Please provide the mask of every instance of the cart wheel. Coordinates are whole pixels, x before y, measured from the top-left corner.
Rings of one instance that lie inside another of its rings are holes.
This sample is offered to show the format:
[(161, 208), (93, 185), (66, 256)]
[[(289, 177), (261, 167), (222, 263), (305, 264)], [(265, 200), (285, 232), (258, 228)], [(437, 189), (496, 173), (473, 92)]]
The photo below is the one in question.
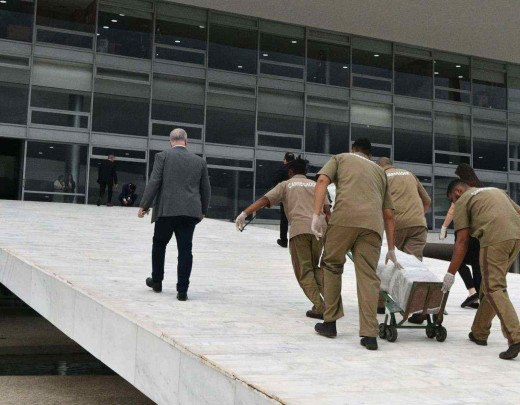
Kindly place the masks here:
[(386, 338), (388, 342), (395, 342), (397, 339), (398, 335), (397, 328), (394, 326), (392, 325), (388, 325), (386, 329)]
[(380, 323), (379, 326), (379, 337), (382, 339), (386, 339), (387, 334), (386, 331), (386, 325), (384, 323)]
[(436, 329), (436, 340), (439, 342), (443, 342), (446, 340), (447, 336), (447, 329), (442, 326), (438, 326)]
[(436, 329), (434, 325), (427, 325), (426, 330), (426, 336), (430, 339), (432, 339), (436, 337)]

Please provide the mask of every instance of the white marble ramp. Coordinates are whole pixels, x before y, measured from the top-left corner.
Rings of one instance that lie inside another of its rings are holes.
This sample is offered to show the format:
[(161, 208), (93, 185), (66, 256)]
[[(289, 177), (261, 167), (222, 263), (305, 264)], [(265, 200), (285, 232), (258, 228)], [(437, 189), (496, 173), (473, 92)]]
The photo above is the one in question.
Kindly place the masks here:
[[(346, 265), (343, 296), (346, 316), (338, 322), (339, 337), (328, 340), (314, 333), (314, 321), (304, 316), (309, 305), (294, 278), (288, 251), (276, 246), (276, 231), (250, 226), (242, 233), (236, 232), (232, 223), (205, 219), (196, 229), (194, 245), (194, 265), (188, 302), (178, 302), (175, 297), (176, 270), (175, 245), (169, 247), (163, 294), (154, 294), (143, 282), (150, 272), (150, 253), (153, 228), (147, 218), (138, 220), (135, 208), (114, 208), (60, 204), (0, 201), (0, 281), (58, 327), (159, 404), (247, 404), (284, 403), (292, 404), (415, 403), (435, 404), (482, 403), (520, 404), (520, 359), (508, 362), (498, 359), (498, 353), (507, 347), (496, 319), (488, 347), (477, 347), (466, 338), (475, 311), (461, 309), (460, 305), (466, 294), (462, 281), (458, 278), (450, 298), (445, 324), (449, 337), (445, 343), (428, 340), (422, 330), (400, 331), (397, 343), (380, 342), (380, 351), (370, 352), (359, 346), (355, 281), (352, 264)], [(520, 311), (520, 276), (510, 274), (509, 290), (516, 307)], [(428, 259), (424, 262), (440, 277), (445, 273), (447, 263)]]

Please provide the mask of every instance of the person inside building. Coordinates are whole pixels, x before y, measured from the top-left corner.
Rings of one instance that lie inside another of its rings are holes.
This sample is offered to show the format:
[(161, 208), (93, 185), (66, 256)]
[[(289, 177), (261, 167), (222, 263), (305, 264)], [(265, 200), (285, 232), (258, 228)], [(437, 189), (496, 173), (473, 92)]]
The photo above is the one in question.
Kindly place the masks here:
[[(273, 187), (282, 182), (288, 180), (288, 164), (296, 158), (292, 152), (286, 152), (282, 164), (278, 170), (277, 170), (273, 184)], [(285, 248), (288, 246), (288, 220), (282, 203), (280, 206), (280, 237), (277, 241), (278, 245)]]
[(54, 193), (52, 202), (64, 202), (64, 197), (62, 193), (65, 192), (66, 185), (65, 184), (65, 176), (63, 175), (59, 175), (57, 179), (54, 181), (53, 186), (54, 192), (60, 194), (55, 194)]
[(371, 152), (371, 142), (366, 139), (358, 139), (352, 146), (352, 153), (345, 153), (333, 156), (319, 172), (315, 194), (314, 210), (311, 229), (318, 238), (324, 234), (322, 215), (321, 211), (329, 184), (333, 182), (336, 186), (336, 198), (333, 212), (326, 231), (321, 265), (323, 273), (323, 284), (325, 307), (324, 322), (316, 324), (315, 329), (319, 334), (328, 337), (337, 336), (336, 320), (343, 316), (343, 310), (341, 294), (342, 274), (347, 252), (352, 251), (356, 275), (359, 313), (361, 344), (370, 350), (378, 350), (377, 339), (378, 332), (377, 309), (380, 287), (380, 280), (376, 273), (376, 269), (380, 256), (383, 233), (386, 229), (388, 248), (386, 262), (391, 261), (399, 268), (394, 249), (394, 239), (395, 225), (392, 202), (386, 176), (382, 168), (370, 160)]
[(475, 188), (458, 179), (450, 183), (447, 190), (447, 195), (451, 202), (455, 204), (454, 215), (454, 227), (457, 237), (450, 265), (444, 278), (442, 290), (446, 293), (450, 290), (454, 282), (455, 274), (462, 264), (468, 249), (470, 235), (477, 238), (480, 243), (480, 261), (483, 280), (480, 291), (480, 305), (476, 313), (469, 337), (471, 341), (479, 345), (485, 346), (490, 332), (492, 321), (498, 314), (504, 336), (508, 342), (509, 348), (498, 356), (502, 359), (514, 359), (520, 352), (520, 323), (515, 309), (508, 296), (506, 277), (508, 271), (520, 252), (520, 207), (502, 190), (493, 187)]
[(133, 206), (133, 205), (137, 199), (136, 189), (136, 185), (132, 183), (127, 183), (122, 187), (122, 191), (119, 196), (119, 200), (122, 206), (126, 206), (129, 207)]
[[(461, 308), (478, 308), (479, 304), (479, 292), (481, 284), (481, 273), (479, 261), (479, 257), (480, 247), (478, 239), (470, 236), (468, 248), (466, 255), (458, 271), (465, 285), (468, 292), (468, 296), (461, 304)], [(457, 166), (455, 173), (459, 178), (472, 187), (482, 187), (482, 184), (471, 166), (465, 163), (462, 163)], [(455, 204), (451, 204), (441, 228), (439, 239), (444, 240), (447, 236), (447, 230), (453, 219)], [(470, 271), (468, 265), (472, 267)], [(455, 238), (458, 236), (455, 233)]]
[[(76, 190), (76, 183), (73, 177), (70, 173), (66, 176), (65, 181), (65, 187), (64, 191), (67, 193), (74, 194)], [(69, 203), (73, 203), (76, 196), (72, 195), (67, 195), (69, 196), (65, 196), (65, 202)]]
[[(289, 248), (296, 279), (307, 297), (313, 305), (311, 309), (306, 312), (307, 317), (319, 319), (323, 319), (324, 307), (321, 270), (319, 264), (322, 248), (323, 239), (314, 237), (311, 231), (311, 225), (314, 207), (314, 192), (316, 183), (306, 177), (307, 163), (303, 158), (299, 157), (286, 163), (289, 179), (279, 183), (262, 197), (245, 209), (235, 220), (237, 230), (243, 230), (246, 218), (265, 207), (270, 207), (282, 203), (290, 226), (289, 243)], [(321, 218), (324, 222), (322, 228), (326, 228), (325, 219), (330, 213), (330, 204), (327, 200), (320, 211), (324, 214)]]
[(115, 156), (111, 154), (107, 157), (109, 158), (101, 163), (98, 170), (98, 177), (97, 181), (100, 187), (99, 197), (97, 203), (98, 206), (100, 206), (104, 197), (106, 189), (108, 192), (106, 206), (112, 206), (112, 199), (113, 187), (117, 187), (118, 183), (115, 161)]

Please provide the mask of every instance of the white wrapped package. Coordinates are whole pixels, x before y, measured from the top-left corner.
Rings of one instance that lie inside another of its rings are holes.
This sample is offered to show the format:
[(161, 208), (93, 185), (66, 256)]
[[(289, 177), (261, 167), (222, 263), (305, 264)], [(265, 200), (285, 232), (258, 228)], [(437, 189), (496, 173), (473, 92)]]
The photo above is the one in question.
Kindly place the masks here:
[(420, 261), (416, 257), (397, 250), (395, 250), (398, 262), (403, 266), (403, 269), (395, 269), (393, 263), (389, 261), (385, 266), (385, 261), (387, 249), (383, 246), (377, 268), (377, 273), (381, 281), (381, 290), (387, 292), (398, 305), (405, 311), (412, 287), (414, 282), (439, 282), (439, 279)]

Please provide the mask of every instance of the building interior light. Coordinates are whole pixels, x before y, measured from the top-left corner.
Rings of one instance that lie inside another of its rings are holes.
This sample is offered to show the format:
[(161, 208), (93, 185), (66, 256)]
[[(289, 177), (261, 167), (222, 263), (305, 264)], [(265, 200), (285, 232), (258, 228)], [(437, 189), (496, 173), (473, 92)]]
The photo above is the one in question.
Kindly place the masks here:
[(39, 155), (43, 155), (43, 152), (39, 151), (39, 153), (38, 151)]
[(373, 56), (377, 58), (377, 57), (381, 56), (378, 54), (374, 54)]
[(348, 66), (342, 66), (343, 69), (348, 69)]
[(236, 66), (240, 69), (241, 69), (244, 67), (241, 65)]
[(456, 65), (456, 68), (461, 68), (461, 65)]
[(434, 74), (437, 75), (440, 73), (436, 71), (435, 70)]
[(199, 27), (200, 29), (204, 29), (206, 27), (204, 25), (200, 25)]
[(126, 15), (121, 13), (120, 12), (119, 16), (123, 17)]
[(127, 156), (131, 155), (127, 152), (125, 152), (125, 155)]
[(116, 23), (119, 21), (115, 19), (112, 19), (111, 22)]
[(5, 0), (0, 0), (0, 3), (5, 4), (8, 2)]
[(478, 159), (483, 159), (483, 156), (478, 156)]
[(49, 146), (49, 149), (54, 149), (54, 146)]
[(458, 78), (461, 79), (464, 77), (461, 75), (459, 75)]
[(266, 53), (263, 53), (262, 55), (263, 57), (267, 57), (270, 56)]
[(104, 29), (109, 29), (109, 26), (103, 26)]
[(182, 41), (178, 40), (173, 41), (176, 43), (180, 43)]
[(297, 41), (296, 40), (292, 40), (291, 43), (293, 44), (297, 44)]

